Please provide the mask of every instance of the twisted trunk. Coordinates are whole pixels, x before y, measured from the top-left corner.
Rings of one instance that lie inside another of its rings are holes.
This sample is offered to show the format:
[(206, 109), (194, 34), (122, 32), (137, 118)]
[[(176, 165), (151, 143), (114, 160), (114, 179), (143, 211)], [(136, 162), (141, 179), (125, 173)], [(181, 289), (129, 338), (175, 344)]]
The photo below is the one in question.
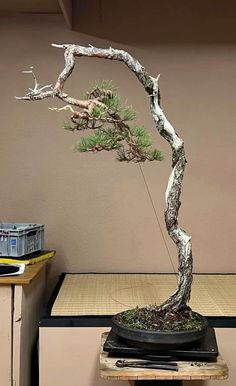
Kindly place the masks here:
[(176, 245), (178, 256), (178, 283), (175, 291), (161, 306), (162, 309), (171, 309), (175, 311), (185, 308), (190, 298), (192, 281), (192, 270), (193, 266), (191, 237), (183, 230), (178, 226), (178, 217), (179, 209), (181, 204), (180, 199), (182, 184), (185, 168), (187, 162), (185, 156), (184, 143), (165, 116), (160, 106), (160, 94), (158, 86), (158, 78), (153, 79), (153, 92), (151, 98), (151, 109), (157, 130), (170, 144), (172, 151), (172, 171), (168, 183), (165, 196), (166, 205), (165, 218), (166, 227), (169, 235)]
[(69, 44), (59, 45), (53, 44), (54, 47), (65, 49), (65, 66), (58, 78), (55, 85), (51, 90), (45, 91), (44, 88), (38, 89), (37, 87), (23, 97), (16, 98), (30, 101), (39, 100), (50, 97), (56, 97), (69, 104), (83, 108), (87, 107), (89, 101), (82, 101), (71, 97), (63, 92), (64, 84), (73, 71), (75, 64), (75, 57), (83, 56), (123, 61), (127, 66), (136, 76), (145, 89), (150, 98), (150, 104), (152, 113), (156, 127), (160, 135), (167, 140), (171, 147), (172, 151), (172, 171), (168, 183), (165, 196), (166, 200), (165, 221), (167, 230), (169, 235), (176, 245), (178, 256), (178, 281), (176, 291), (160, 306), (164, 310), (170, 309), (177, 311), (187, 306), (190, 297), (192, 280), (192, 250), (191, 237), (183, 230), (178, 226), (178, 214), (181, 203), (180, 198), (182, 184), (186, 162), (183, 140), (178, 135), (173, 127), (164, 115), (160, 105), (160, 94), (158, 86), (159, 75), (156, 79), (149, 75), (144, 67), (126, 51), (111, 48), (107, 49), (102, 49), (91, 46), (87, 47)]

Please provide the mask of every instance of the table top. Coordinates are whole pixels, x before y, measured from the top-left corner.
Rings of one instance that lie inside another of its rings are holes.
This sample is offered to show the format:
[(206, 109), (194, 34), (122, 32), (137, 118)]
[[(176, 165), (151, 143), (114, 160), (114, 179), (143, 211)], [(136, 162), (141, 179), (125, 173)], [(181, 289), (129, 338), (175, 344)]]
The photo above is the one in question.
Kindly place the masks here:
[(0, 277), (0, 285), (9, 285), (7, 284), (23, 285), (30, 284), (43, 268), (51, 259), (55, 254), (55, 251), (51, 251), (48, 258), (40, 262), (33, 264), (26, 265), (24, 273), (20, 275), (14, 276), (12, 276)]
[[(123, 358), (118, 358), (108, 357), (108, 353), (103, 351), (103, 345), (108, 334), (109, 333), (103, 333), (102, 335), (100, 357), (100, 374), (103, 379), (112, 380), (183, 380), (223, 380), (228, 378), (228, 368), (226, 363), (221, 356), (218, 357), (216, 362), (197, 362), (177, 361), (178, 365), (179, 371), (147, 369), (135, 368), (118, 368), (115, 364), (118, 359), (125, 359)], [(130, 357), (129, 360), (133, 360)]]

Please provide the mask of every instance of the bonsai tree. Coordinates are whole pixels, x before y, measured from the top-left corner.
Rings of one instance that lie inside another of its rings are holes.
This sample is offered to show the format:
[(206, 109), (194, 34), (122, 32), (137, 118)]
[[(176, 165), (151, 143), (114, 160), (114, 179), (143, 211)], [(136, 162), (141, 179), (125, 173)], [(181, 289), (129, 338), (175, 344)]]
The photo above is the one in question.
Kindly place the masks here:
[(65, 124), (65, 128), (72, 131), (91, 130), (92, 134), (84, 138), (76, 145), (76, 149), (83, 152), (94, 152), (116, 150), (118, 161), (134, 162), (159, 161), (163, 158), (160, 151), (152, 148), (149, 135), (143, 126), (132, 124), (136, 113), (128, 106), (121, 106), (121, 101), (115, 89), (110, 82), (102, 82), (93, 86), (86, 94), (85, 99), (76, 99), (63, 91), (66, 81), (73, 71), (75, 64), (76, 57), (86, 57), (121, 61), (132, 71), (147, 93), (150, 101), (150, 108), (157, 131), (169, 144), (172, 151), (172, 170), (168, 182), (165, 197), (166, 206), (165, 213), (165, 221), (167, 232), (177, 247), (178, 263), (178, 278), (177, 287), (173, 294), (160, 305), (156, 306), (147, 306), (146, 311), (157, 312), (160, 316), (180, 313), (191, 310), (187, 306), (190, 298), (192, 279), (192, 244), (191, 237), (178, 225), (178, 217), (180, 205), (180, 197), (186, 162), (184, 142), (166, 117), (161, 107), (161, 101), (159, 85), (159, 75), (155, 77), (149, 75), (144, 67), (126, 51), (111, 48), (107, 49), (96, 48), (92, 46), (84, 47), (79, 45), (67, 44), (60, 45), (52, 44), (53, 46), (64, 50), (65, 64), (63, 71), (59, 75), (55, 84), (40, 86), (37, 80), (32, 67), (24, 72), (33, 75), (34, 85), (24, 96), (15, 98), (26, 101), (39, 101), (46, 98), (57, 98), (65, 103), (64, 107), (55, 110), (67, 110), (71, 112), (71, 117)]

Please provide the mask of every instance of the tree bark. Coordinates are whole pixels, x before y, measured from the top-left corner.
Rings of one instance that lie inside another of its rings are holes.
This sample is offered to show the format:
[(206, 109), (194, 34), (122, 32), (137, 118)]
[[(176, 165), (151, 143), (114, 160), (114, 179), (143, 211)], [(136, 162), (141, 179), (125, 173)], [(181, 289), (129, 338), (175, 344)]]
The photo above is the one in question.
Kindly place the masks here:
[(178, 217), (180, 205), (181, 205), (180, 198), (185, 168), (187, 162), (186, 160), (183, 140), (178, 136), (175, 130), (164, 115), (160, 105), (160, 94), (158, 86), (158, 82), (159, 76), (155, 79), (153, 79), (153, 92), (150, 101), (151, 109), (156, 127), (158, 131), (170, 144), (172, 151), (172, 171), (168, 181), (165, 197), (166, 204), (165, 219), (166, 227), (169, 235), (176, 245), (178, 256), (178, 281), (176, 290), (161, 306), (162, 309), (171, 309), (175, 311), (185, 308), (189, 301), (191, 292), (193, 263), (192, 254), (192, 246), (191, 237), (183, 230), (178, 226)]
[(54, 47), (65, 49), (65, 66), (58, 78), (54, 87), (46, 92), (44, 88), (38, 89), (36, 87), (24, 96), (16, 98), (30, 101), (39, 100), (50, 97), (56, 97), (69, 104), (80, 108), (87, 107), (89, 101), (82, 101), (69, 96), (63, 92), (64, 84), (73, 71), (75, 64), (75, 57), (79, 56), (93, 57), (114, 60), (118, 60), (125, 63), (130, 70), (134, 73), (147, 92), (150, 98), (150, 105), (155, 125), (160, 135), (169, 142), (172, 152), (172, 171), (168, 183), (165, 196), (166, 201), (165, 220), (166, 227), (169, 235), (176, 245), (178, 256), (178, 281), (176, 290), (160, 307), (164, 310), (169, 310), (178, 311), (185, 308), (190, 298), (192, 279), (192, 248), (191, 237), (183, 230), (178, 226), (178, 217), (179, 209), (181, 204), (180, 199), (182, 184), (186, 162), (183, 140), (179, 137), (175, 130), (165, 116), (160, 105), (160, 92), (158, 84), (159, 76), (156, 79), (149, 75), (144, 67), (126, 51), (111, 48), (107, 49), (96, 48), (92, 46), (86, 47), (77, 45), (67, 44), (59, 45), (53, 44)]

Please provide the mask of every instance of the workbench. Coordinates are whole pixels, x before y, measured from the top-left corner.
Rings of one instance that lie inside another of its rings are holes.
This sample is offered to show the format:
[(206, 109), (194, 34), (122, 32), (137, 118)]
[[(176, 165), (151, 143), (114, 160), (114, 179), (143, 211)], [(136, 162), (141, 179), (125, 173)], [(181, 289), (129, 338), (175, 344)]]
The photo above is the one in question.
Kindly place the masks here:
[(46, 266), (49, 260), (50, 259), (31, 265), (27, 265), (23, 274), (18, 276), (14, 276), (0, 277), (0, 307), (1, 311), (0, 320), (0, 360), (1, 386), (34, 386), (34, 378), (38, 377), (36, 365), (35, 370), (35, 374), (32, 374), (32, 355), (37, 355), (38, 322), (44, 306), (45, 299), (46, 277)]

